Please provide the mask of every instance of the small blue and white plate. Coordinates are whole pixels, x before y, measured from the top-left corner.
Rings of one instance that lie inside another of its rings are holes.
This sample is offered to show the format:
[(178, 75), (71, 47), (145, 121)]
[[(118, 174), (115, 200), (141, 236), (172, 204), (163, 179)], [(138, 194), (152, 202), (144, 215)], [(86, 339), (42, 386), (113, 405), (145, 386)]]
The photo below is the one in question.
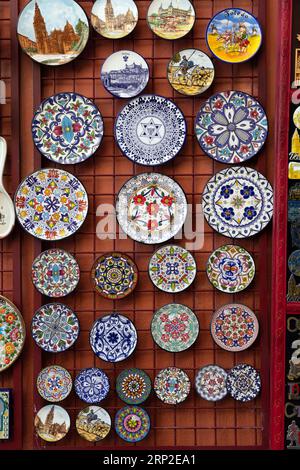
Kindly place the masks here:
[(226, 384), (228, 392), (235, 400), (243, 402), (247, 402), (252, 400), (256, 398), (260, 392), (261, 388), (261, 380), (259, 372), (254, 368), (247, 364), (239, 364), (230, 370), (228, 374)]
[(98, 368), (87, 368), (80, 371), (75, 380), (74, 384), (74, 388), (76, 393), (80, 399), (87, 403), (92, 404), (98, 403), (105, 399), (109, 392), (110, 386), (108, 377), (105, 372)]

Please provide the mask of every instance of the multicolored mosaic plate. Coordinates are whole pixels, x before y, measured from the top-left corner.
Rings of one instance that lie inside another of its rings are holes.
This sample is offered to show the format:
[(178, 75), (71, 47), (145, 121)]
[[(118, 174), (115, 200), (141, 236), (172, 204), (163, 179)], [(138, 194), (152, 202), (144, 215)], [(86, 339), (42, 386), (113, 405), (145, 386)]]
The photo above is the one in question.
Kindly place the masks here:
[(9, 300), (2, 296), (0, 296), (0, 373), (9, 367), (17, 360), (21, 353), (24, 345), (26, 333), (23, 317), (15, 305)]
[(138, 10), (134, 0), (122, 0), (121, 2), (117, 0), (95, 0), (91, 13), (91, 23), (94, 28), (100, 35), (109, 39), (117, 39), (125, 37), (131, 33), (137, 25), (138, 19)]
[(32, 336), (38, 346), (47, 352), (57, 353), (62, 352), (70, 348), (74, 344), (78, 337), (79, 333), (79, 322), (77, 317), (70, 307), (60, 303), (49, 303), (39, 308), (33, 317), (31, 327)]
[(186, 350), (192, 346), (197, 339), (199, 332), (199, 322), (195, 314), (191, 309), (184, 305), (172, 303), (164, 306), (155, 312), (151, 325), (151, 331), (153, 339), (162, 349), (171, 352), (178, 352)]
[(215, 402), (223, 399), (227, 394), (227, 388), (226, 384), (227, 378), (227, 372), (219, 366), (213, 365), (208, 365), (199, 370), (196, 376), (195, 384), (197, 392), (203, 400), (211, 401)]
[(79, 412), (76, 419), (76, 428), (79, 435), (86, 440), (90, 442), (97, 442), (105, 438), (109, 433), (111, 429), (111, 418), (108, 412), (104, 409), (100, 407), (96, 406), (88, 406)]
[(51, 404), (53, 405), (47, 405), (39, 410), (35, 417), (34, 424), (35, 429), (38, 436), (42, 439), (48, 442), (55, 442), (59, 441), (65, 437), (69, 431), (71, 423), (70, 418), (68, 413), (65, 409), (60, 406)]
[(0, 442), (4, 440), (9, 440), (11, 435), (12, 415), (12, 389), (0, 388)]
[(42, 398), (50, 402), (59, 402), (63, 400), (68, 397), (72, 389), (72, 378), (70, 374), (66, 369), (62, 367), (57, 365), (53, 365), (45, 368), (40, 372), (37, 378), (37, 389)]
[(195, 11), (192, 3), (188, 0), (178, 0), (174, 2), (167, 0), (153, 0), (148, 9), (147, 20), (150, 28), (156, 35), (164, 39), (173, 40), (181, 38), (190, 32), (194, 25), (196, 17)]
[(207, 273), (209, 280), (215, 288), (226, 293), (232, 293), (241, 292), (249, 286), (253, 280), (255, 275), (255, 264), (251, 255), (242, 247), (234, 245), (224, 245), (215, 250), (210, 257), (207, 263)]
[(39, 170), (26, 177), (17, 190), (15, 197), (15, 205), (17, 217), (22, 227), (30, 234), (42, 240), (55, 241), (63, 239), (72, 235), (81, 227), (88, 213), (88, 197), (85, 189), (80, 181), (73, 175), (65, 171), (58, 169)]
[(168, 368), (161, 370), (156, 377), (154, 383), (154, 389), (158, 398), (163, 402), (169, 404), (173, 404), (173, 405), (181, 403), (186, 400), (190, 392), (191, 384), (188, 375), (182, 370), (178, 368), (174, 367), (168, 367)]
[(171, 239), (180, 231), (187, 217), (187, 201), (186, 196), (182, 188), (172, 179), (167, 176), (157, 173), (146, 173), (135, 176), (126, 182), (119, 192), (116, 203), (116, 212), (118, 221), (123, 231), (134, 240), (140, 242), (147, 244), (153, 244), (162, 243)]
[(204, 190), (202, 198), (203, 211), (208, 224), (216, 231), (222, 235), (233, 238), (246, 238), (250, 236), (254, 236), (265, 228), (272, 218), (273, 214), (273, 190), (267, 179), (261, 174), (252, 168), (246, 167), (234, 167), (227, 168), (215, 174), (208, 182)]
[(300, 277), (300, 250), (294, 250), (289, 257), (288, 261), (288, 265), (290, 272), (296, 276)]
[(147, 400), (151, 392), (152, 386), (150, 377), (143, 370), (139, 369), (126, 369), (119, 374), (116, 381), (116, 390), (119, 397), (122, 400), (126, 403), (132, 405), (137, 405), (142, 403)]
[(151, 424), (149, 415), (143, 408), (136, 406), (126, 406), (118, 411), (115, 418), (115, 430), (119, 437), (126, 441), (131, 443), (138, 442), (146, 438), (150, 431)]
[(107, 374), (99, 368), (87, 368), (80, 371), (75, 380), (74, 384), (74, 388), (76, 393), (80, 399), (87, 403), (92, 404), (98, 403), (105, 399), (109, 392), (110, 388), (109, 380)]
[(228, 392), (235, 400), (243, 402), (247, 402), (252, 400), (256, 398), (260, 392), (261, 388), (261, 380), (259, 372), (254, 368), (247, 364), (239, 364), (230, 370), (227, 377), (227, 388)]

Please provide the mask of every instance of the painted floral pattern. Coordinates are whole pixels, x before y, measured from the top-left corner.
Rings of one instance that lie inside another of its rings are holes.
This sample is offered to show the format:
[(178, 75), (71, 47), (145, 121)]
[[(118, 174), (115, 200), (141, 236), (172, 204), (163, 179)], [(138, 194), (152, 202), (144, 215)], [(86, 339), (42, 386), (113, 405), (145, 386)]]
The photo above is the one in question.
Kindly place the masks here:
[(259, 372), (251, 366), (247, 364), (239, 364), (230, 370), (228, 374), (226, 384), (228, 392), (235, 400), (243, 402), (247, 402), (252, 400), (256, 398), (260, 392), (261, 388), (261, 380)]
[(98, 403), (104, 399), (108, 395), (110, 388), (109, 379), (105, 372), (98, 368), (88, 368), (80, 371), (75, 380), (74, 384), (74, 388), (76, 393), (80, 399), (87, 403), (91, 404)]
[(65, 399), (70, 393), (72, 389), (72, 378), (69, 372), (61, 366), (54, 365), (45, 368), (40, 372), (37, 378), (37, 387), (38, 391), (42, 398), (50, 402), (59, 402)]
[(195, 381), (197, 393), (201, 396), (200, 397), (208, 401), (218, 401), (224, 398), (227, 394), (227, 388), (226, 384), (227, 376), (227, 372), (219, 366), (213, 365), (209, 365), (199, 370), (196, 376), (196, 381)]
[(138, 369), (127, 369), (122, 371), (117, 378), (116, 385), (116, 390), (119, 397), (122, 400), (126, 403), (133, 405), (134, 404), (136, 405), (144, 402), (149, 396), (151, 392), (151, 380), (149, 376), (142, 370)]
[(191, 384), (188, 375), (182, 370), (178, 368), (174, 367), (168, 367), (168, 368), (161, 370), (156, 377), (154, 383), (154, 389), (157, 396), (161, 401), (165, 403), (174, 405), (182, 402), (186, 400), (190, 392)]
[(24, 345), (26, 332), (25, 331), (25, 325), (22, 316), (14, 304), (4, 297), (0, 296), (0, 372), (11, 366), (17, 359), (21, 353)]
[(117, 412), (115, 419), (115, 429), (119, 437), (128, 442), (138, 442), (146, 438), (150, 431), (150, 418), (147, 412), (143, 408), (136, 406), (126, 406)]

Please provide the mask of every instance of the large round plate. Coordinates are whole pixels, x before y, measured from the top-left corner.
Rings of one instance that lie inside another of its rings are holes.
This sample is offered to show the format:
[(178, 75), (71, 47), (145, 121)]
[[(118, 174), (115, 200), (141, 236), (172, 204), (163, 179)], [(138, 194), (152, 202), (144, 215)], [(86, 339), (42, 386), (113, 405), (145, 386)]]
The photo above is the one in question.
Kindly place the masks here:
[(244, 167), (227, 168), (215, 174), (208, 182), (203, 193), (203, 209), (206, 220), (211, 227), (222, 235), (233, 238), (245, 238), (255, 235), (265, 228), (272, 218), (273, 212), (273, 190), (267, 179), (261, 174), (252, 168)]
[(39, 437), (48, 442), (56, 442), (61, 440), (66, 436), (70, 429), (70, 418), (68, 413), (65, 409), (60, 406), (56, 405), (46, 405), (38, 411), (35, 417), (34, 424), (35, 430)]
[(288, 259), (288, 265), (290, 272), (296, 276), (300, 277), (300, 250), (294, 250), (290, 255)]
[(226, 384), (227, 378), (227, 372), (219, 366), (213, 365), (208, 365), (199, 370), (196, 376), (195, 384), (197, 392), (203, 400), (211, 401), (215, 402), (223, 399), (227, 394), (227, 388)]
[(0, 372), (2, 372), (13, 364), (18, 358), (22, 351), (24, 345), (26, 333), (23, 317), (15, 305), (9, 300), (2, 296), (0, 296)]
[(156, 35), (164, 39), (173, 40), (181, 38), (190, 32), (194, 25), (196, 16), (194, 8), (192, 4), (189, 0), (177, 0), (176, 3), (168, 0), (153, 0), (148, 9), (147, 20), (150, 28)]
[(196, 340), (199, 334), (199, 323), (195, 314), (191, 309), (184, 305), (172, 303), (162, 307), (156, 311), (153, 317), (151, 325), (151, 331), (153, 339), (162, 349), (171, 352), (178, 352), (186, 350), (192, 346)]
[(126, 406), (118, 411), (115, 418), (115, 430), (119, 437), (126, 441), (131, 443), (138, 442), (146, 438), (150, 431), (150, 418), (147, 412), (143, 408), (136, 406)]
[(118, 362), (127, 359), (135, 350), (137, 343), (137, 332), (132, 322), (126, 317), (117, 313), (113, 313), (113, 314), (105, 316), (95, 321), (90, 333), (90, 344), (93, 351), (100, 359), (109, 362)]
[(74, 344), (78, 337), (79, 333), (79, 322), (77, 317), (70, 307), (60, 303), (49, 303), (39, 308), (33, 317), (31, 327), (32, 336), (38, 346), (47, 352), (57, 353), (62, 352), (70, 348)]
[(261, 380), (259, 372), (254, 368), (247, 364), (239, 364), (230, 370), (227, 377), (227, 388), (228, 392), (235, 400), (243, 402), (247, 402), (252, 400), (256, 398), (260, 392), (261, 388)]
[(53, 365), (45, 368), (40, 372), (37, 378), (37, 389), (42, 398), (50, 402), (59, 402), (63, 400), (68, 397), (72, 389), (72, 378), (70, 374), (66, 369), (62, 367), (57, 365)]
[(135, 163), (148, 166), (154, 166), (163, 164), (174, 158), (180, 151), (185, 143), (187, 132), (187, 127), (184, 115), (175, 103), (164, 97), (155, 95), (143, 95), (134, 99), (125, 106), (118, 116), (115, 122), (115, 138), (121, 150), (125, 156)]
[(111, 39), (117, 39), (122, 38), (130, 34), (136, 26), (138, 21), (138, 10), (134, 0), (95, 0), (91, 13), (91, 21), (92, 25), (96, 31), (98, 33), (102, 36)]
[(77, 2), (72, 0), (37, 0), (28, 2), (22, 11), (19, 17), (17, 28), (18, 37), (20, 45), (24, 52), (37, 62), (48, 65), (54, 66), (66, 64), (76, 58), (84, 49), (88, 41), (89, 35), (89, 24), (85, 12)]
[(47, 169), (43, 170), (39, 170), (25, 178), (18, 188), (15, 197), (15, 205), (17, 217), (21, 225), (27, 232), (36, 237), (43, 240), (54, 241), (60, 240), (72, 235), (81, 227), (88, 213), (88, 197), (85, 189), (80, 181), (73, 175), (63, 170), (57, 169)]
[(116, 382), (116, 390), (119, 397), (122, 400), (126, 403), (132, 405), (137, 405), (142, 403), (147, 400), (151, 392), (152, 385), (150, 377), (143, 370), (139, 369), (126, 369), (121, 372), (118, 376)]
[(118, 221), (123, 231), (134, 240), (140, 242), (147, 244), (153, 244), (162, 243), (169, 240), (179, 232), (185, 222), (187, 214), (187, 200), (183, 189), (172, 179), (167, 176), (157, 173), (145, 173), (136, 176), (127, 181), (123, 186), (119, 192), (116, 203), (116, 212)]
[(238, 352), (249, 348), (255, 341), (258, 335), (259, 329), (259, 324), (256, 316), (252, 310), (241, 304), (229, 304), (220, 308), (213, 314), (211, 322), (211, 334), (217, 345), (226, 350), (232, 352)]
[(79, 412), (76, 419), (76, 428), (79, 435), (83, 438), (90, 442), (97, 442), (105, 438), (109, 433), (111, 429), (111, 418), (108, 412), (104, 409), (100, 407), (96, 406), (88, 406)]
[(39, 152), (51, 161), (62, 164), (74, 164), (83, 162), (92, 156), (98, 148), (103, 138), (103, 120), (100, 112), (93, 102), (84, 96), (74, 93), (59, 93), (44, 100), (35, 113), (32, 123), (32, 130), (33, 140)]
[(268, 121), (264, 110), (259, 102), (251, 96), (245, 93), (238, 91), (229, 91), (231, 92), (218, 93), (209, 98), (201, 107), (196, 119), (195, 130), (198, 141), (203, 151), (210, 157), (219, 162), (229, 164), (234, 164), (246, 161), (254, 156), (261, 150), (268, 136)]
[(92, 404), (98, 403), (104, 399), (105, 399), (109, 392), (110, 386), (108, 377), (105, 372), (98, 368), (87, 368), (80, 371), (75, 380), (74, 384), (74, 388), (76, 393), (80, 399), (87, 403)]
[(247, 288), (253, 280), (255, 275), (255, 264), (251, 255), (242, 247), (234, 245), (224, 245), (215, 250), (211, 255), (207, 263), (207, 272), (208, 278), (214, 287), (223, 292), (228, 293), (235, 293), (240, 292)]
[(168, 368), (161, 370), (157, 375), (154, 381), (154, 389), (158, 398), (163, 402), (167, 404), (178, 404), (186, 400), (190, 392), (191, 384), (188, 375), (181, 369), (174, 367), (168, 367)]

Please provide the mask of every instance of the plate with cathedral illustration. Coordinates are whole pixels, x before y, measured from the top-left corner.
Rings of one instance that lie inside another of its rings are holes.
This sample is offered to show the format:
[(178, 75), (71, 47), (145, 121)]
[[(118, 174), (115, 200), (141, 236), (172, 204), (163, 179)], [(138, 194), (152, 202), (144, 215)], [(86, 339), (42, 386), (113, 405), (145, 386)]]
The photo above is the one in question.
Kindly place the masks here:
[(137, 6), (134, 0), (124, 0), (120, 1), (116, 0), (95, 0), (91, 13), (91, 23), (96, 32), (100, 34), (100, 35), (109, 39), (119, 39), (127, 36), (134, 30), (137, 24), (139, 15)]
[(25, 341), (26, 331), (23, 318), (17, 307), (8, 299), (0, 295), (0, 373), (10, 367), (18, 358), (22, 352)]
[(88, 406), (79, 412), (76, 419), (76, 428), (79, 435), (86, 440), (90, 442), (97, 442), (105, 438), (109, 433), (111, 429), (111, 418), (108, 412), (104, 409), (98, 406)]
[(148, 9), (147, 18), (148, 24), (152, 31), (158, 36), (164, 39), (175, 40), (183, 37), (190, 32), (194, 25), (196, 16), (194, 8), (192, 4), (189, 0), (153, 0)]
[(40, 438), (48, 442), (56, 442), (61, 440), (66, 436), (70, 429), (70, 417), (68, 413), (65, 409), (60, 406), (56, 405), (46, 405), (38, 411), (35, 417), (34, 422), (35, 431)]
[(52, 66), (56, 66), (65, 64), (73, 60), (81, 54), (87, 44), (89, 36), (89, 23), (86, 15), (79, 3), (73, 0), (33, 0), (28, 2), (20, 14), (17, 27), (17, 31), (19, 43), (23, 51), (30, 57), (37, 62)]

